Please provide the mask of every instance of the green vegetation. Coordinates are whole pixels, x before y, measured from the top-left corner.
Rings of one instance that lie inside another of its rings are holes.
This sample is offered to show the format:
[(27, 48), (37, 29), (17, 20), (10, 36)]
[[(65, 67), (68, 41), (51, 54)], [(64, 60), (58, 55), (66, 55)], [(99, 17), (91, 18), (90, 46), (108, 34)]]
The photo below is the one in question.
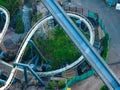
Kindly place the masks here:
[(58, 26), (57, 26), (55, 30), (52, 30), (48, 31), (47, 35), (48, 33), (48, 35), (44, 37), (39, 37), (38, 39), (34, 38), (33, 40), (36, 44), (37, 46), (43, 54), (51, 64), (52, 65), (52, 69), (56, 69), (60, 68), (64, 65), (66, 64), (64, 63), (71, 63), (75, 61), (80, 55), (80, 54), (76, 48), (68, 37), (64, 32), (63, 29)]
[[(24, 60), (27, 60), (31, 58), (30, 51), (30, 47), (31, 47), (30, 43), (28, 43), (25, 50), (24, 54), (22, 59), (24, 63)], [(29, 56), (28, 57), (28, 55), (29, 55)]]
[[(48, 61), (52, 67), (51, 69), (53, 70), (61, 68), (67, 65), (67, 64), (71, 64), (72, 63), (80, 57), (81, 55), (75, 46), (69, 38), (65, 33), (63, 30), (63, 28), (62, 28), (58, 25), (57, 25), (53, 28), (55, 29), (49, 30), (48, 30), (45, 34), (44, 36), (41, 32), (37, 32), (42, 34), (37, 35), (35, 34), (32, 39), (42, 53), (43, 55)], [(31, 49), (30, 48), (28, 44), (26, 51), (25, 52), (24, 58), (25, 56), (25, 60), (28, 59), (29, 59), (27, 55), (28, 55), (30, 50), (27, 49)], [(81, 30), (83, 34), (83, 36), (84, 34), (89, 41), (90, 37), (89, 32), (84, 32), (84, 30)], [(42, 14), (40, 14), (36, 17), (42, 17)], [(43, 60), (40, 60), (41, 64), (42, 63), (41, 61)], [(33, 19), (34, 21), (34, 18)]]
[(16, 13), (19, 9), (21, 2), (20, 0), (0, 0), (0, 5), (1, 5), (7, 8), (11, 15), (12, 16), (16, 14)]
[(21, 1), (19, 0), (0, 0), (0, 4), (5, 7), (7, 8), (10, 13), (11, 19), (10, 26), (12, 26), (15, 30), (16, 33), (23, 33), (24, 32), (23, 28), (22, 19), (20, 12)]
[(59, 89), (63, 89), (66, 85), (65, 80), (62, 80), (58, 82), (58, 85)]
[(102, 90), (109, 90), (107, 86), (105, 85), (104, 85), (99, 89)]
[(109, 35), (107, 33), (104, 38), (103, 37), (101, 45), (103, 46), (103, 50), (101, 54), (101, 55), (105, 61), (107, 59), (108, 49), (108, 45)]
[(42, 18), (43, 14), (41, 13), (37, 15), (38, 20), (39, 19)]
[(57, 90), (55, 89), (60, 90), (61, 90), (66, 86), (65, 81), (66, 80), (61, 80), (59, 81), (50, 81), (47, 86), (45, 90)]
[(5, 84), (0, 82), (0, 87), (5, 86), (3, 85)]
[(32, 24), (35, 24), (37, 20), (41, 19), (43, 15), (44, 14), (40, 13), (37, 15), (32, 15)]
[(16, 18), (16, 22), (15, 20), (16, 24), (15, 33), (18, 33), (19, 34), (24, 32), (24, 27), (22, 21), (22, 16), (20, 15)]
[(55, 90), (57, 86), (57, 85), (56, 81), (50, 81), (47, 86), (46, 89), (47, 90)]

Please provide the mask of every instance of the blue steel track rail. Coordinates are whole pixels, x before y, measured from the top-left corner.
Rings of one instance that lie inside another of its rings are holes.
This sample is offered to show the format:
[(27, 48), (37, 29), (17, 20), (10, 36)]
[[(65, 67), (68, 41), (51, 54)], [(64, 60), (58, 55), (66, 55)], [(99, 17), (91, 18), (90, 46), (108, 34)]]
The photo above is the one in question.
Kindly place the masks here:
[(91, 65), (96, 71), (101, 78), (104, 82), (109, 88), (111, 90), (120, 90), (120, 83), (118, 79), (110, 69), (108, 66), (101, 57), (94, 49), (82, 34), (79, 30), (73, 23), (60, 6), (55, 0), (41, 0), (42, 2), (47, 8), (58, 22), (63, 28), (66, 33), (69, 37), (79, 50), (84, 56)]

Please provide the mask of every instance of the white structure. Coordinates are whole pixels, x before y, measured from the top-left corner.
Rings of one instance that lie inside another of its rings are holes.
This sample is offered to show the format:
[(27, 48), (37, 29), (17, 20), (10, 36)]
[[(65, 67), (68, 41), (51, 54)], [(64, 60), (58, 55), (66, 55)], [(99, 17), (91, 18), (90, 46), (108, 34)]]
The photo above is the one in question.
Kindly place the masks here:
[(116, 10), (120, 10), (120, 3), (117, 3), (116, 6)]

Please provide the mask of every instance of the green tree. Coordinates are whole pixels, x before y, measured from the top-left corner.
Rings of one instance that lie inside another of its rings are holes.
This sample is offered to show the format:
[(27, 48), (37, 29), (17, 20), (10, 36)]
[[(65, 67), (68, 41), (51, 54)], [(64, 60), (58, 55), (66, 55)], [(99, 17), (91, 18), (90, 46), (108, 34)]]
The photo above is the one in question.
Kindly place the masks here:
[(20, 0), (0, 0), (0, 5), (5, 6), (3, 7), (7, 8), (11, 15), (12, 16), (18, 11), (20, 6), (21, 2)]
[(109, 90), (107, 86), (105, 85), (104, 85), (99, 89), (102, 90)]
[(50, 81), (47, 86), (46, 89), (47, 90), (56, 90), (54, 89), (58, 86), (57, 85), (56, 81)]
[(65, 80), (61, 80), (58, 82), (58, 86), (60, 90), (61, 89), (65, 88), (66, 85)]
[(0, 5), (4, 6), (7, 10), (8, 8), (8, 10), (10, 13), (11, 21), (10, 22), (10, 26), (14, 28), (16, 33), (22, 33), (23, 31), (22, 16), (21, 18), (20, 8), (22, 4), (21, 5), (21, 0), (0, 0)]

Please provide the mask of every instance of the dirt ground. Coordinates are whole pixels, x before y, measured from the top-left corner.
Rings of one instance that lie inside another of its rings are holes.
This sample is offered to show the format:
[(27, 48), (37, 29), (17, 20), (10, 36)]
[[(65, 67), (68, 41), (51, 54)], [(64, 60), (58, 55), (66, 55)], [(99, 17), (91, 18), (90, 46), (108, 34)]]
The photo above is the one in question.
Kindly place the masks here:
[(98, 78), (100, 77), (93, 76), (89, 78), (85, 80), (84, 80), (81, 82), (75, 84), (72, 88), (72, 90), (99, 90), (100, 88), (103, 84), (103, 82)]

